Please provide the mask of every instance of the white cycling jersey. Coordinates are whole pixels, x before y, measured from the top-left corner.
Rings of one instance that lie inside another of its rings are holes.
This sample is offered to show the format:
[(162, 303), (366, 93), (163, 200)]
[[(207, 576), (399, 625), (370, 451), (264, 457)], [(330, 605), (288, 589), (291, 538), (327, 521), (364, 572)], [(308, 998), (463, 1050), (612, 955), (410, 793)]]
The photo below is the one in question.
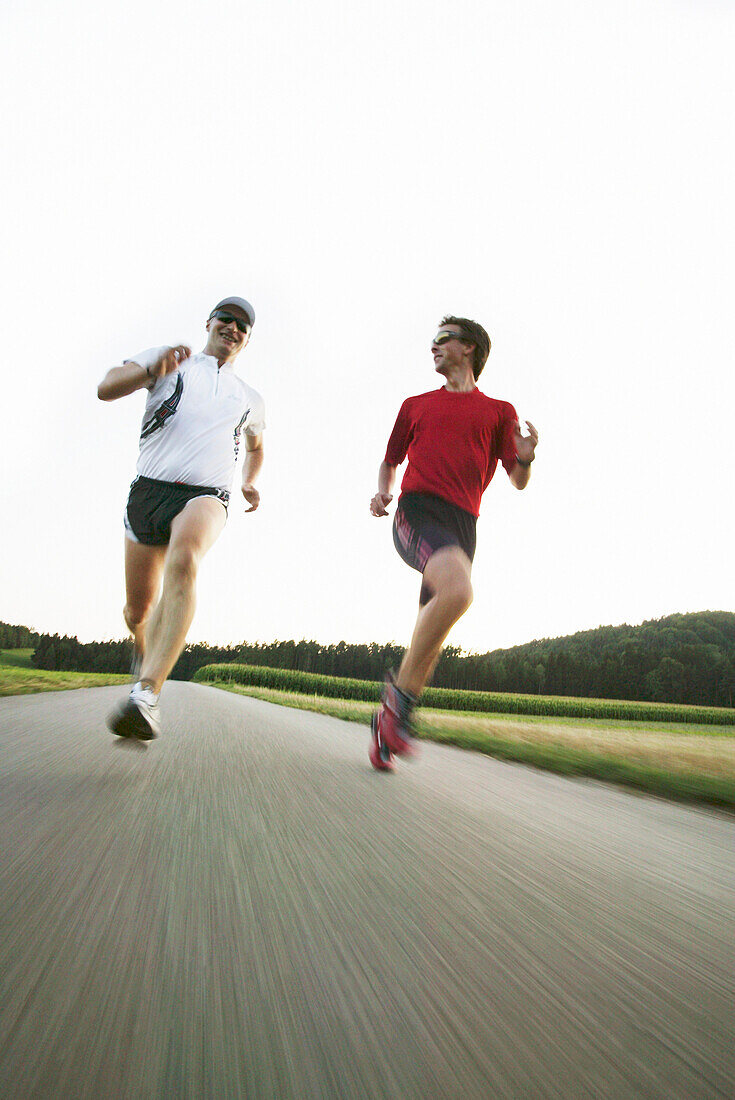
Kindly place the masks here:
[[(242, 432), (252, 436), (261, 434), (265, 426), (263, 398), (234, 373), (231, 363), (218, 366), (217, 358), (199, 352), (182, 361), (178, 370), (158, 379), (148, 394), (141, 429), (137, 474), (153, 479), (219, 488), (230, 491)], [(152, 366), (167, 349), (163, 346), (146, 350), (124, 361), (137, 363), (144, 368)]]

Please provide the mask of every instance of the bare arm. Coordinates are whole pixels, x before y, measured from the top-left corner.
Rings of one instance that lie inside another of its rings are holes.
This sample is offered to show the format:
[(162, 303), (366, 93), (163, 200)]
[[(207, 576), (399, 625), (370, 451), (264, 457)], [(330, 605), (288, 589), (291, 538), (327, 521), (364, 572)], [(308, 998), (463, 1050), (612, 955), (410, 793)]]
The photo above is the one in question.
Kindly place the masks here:
[(155, 379), (151, 378), (150, 369), (146, 370), (134, 361), (130, 361), (122, 365), (111, 368), (98, 386), (97, 393), (99, 400), (110, 401), (129, 394), (143, 388), (149, 389), (154, 383)]
[(386, 510), (387, 506), (393, 499), (392, 490), (394, 484), (396, 472), (396, 468), (383, 461), (379, 469), (378, 478), (378, 491), (372, 499), (370, 505), (370, 510), (372, 515), (377, 517), (384, 516), (388, 514)]
[(144, 388), (151, 389), (157, 379), (178, 369), (181, 362), (190, 356), (191, 351), (188, 347), (182, 345), (168, 348), (152, 366), (144, 367), (133, 361), (129, 361), (120, 366), (111, 368), (100, 383), (97, 392), (99, 399), (105, 401), (114, 400)]
[(242, 495), (251, 506), (245, 511), (250, 512), (258, 508), (260, 500), (259, 491), (255, 488), (254, 483), (262, 467), (264, 455), (262, 434), (255, 436), (245, 435), (245, 441), (246, 448), (243, 465), (242, 478)]
[(531, 464), (535, 456), (535, 449), (538, 443), (538, 432), (530, 422), (526, 421), (529, 432), (529, 436), (523, 436), (520, 425), (516, 422), (515, 431), (515, 437), (517, 460), (509, 475), (512, 484), (519, 490), (524, 489), (530, 480), (531, 470)]

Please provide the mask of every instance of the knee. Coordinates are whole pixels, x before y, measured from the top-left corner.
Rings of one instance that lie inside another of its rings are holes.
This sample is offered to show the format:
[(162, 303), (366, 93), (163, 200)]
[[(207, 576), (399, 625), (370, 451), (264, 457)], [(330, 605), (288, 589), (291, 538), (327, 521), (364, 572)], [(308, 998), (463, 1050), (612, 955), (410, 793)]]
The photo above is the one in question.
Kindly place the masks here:
[(187, 588), (192, 586), (196, 578), (198, 563), (198, 556), (192, 547), (184, 545), (171, 550), (167, 559), (165, 569), (167, 583), (183, 588)]
[(445, 595), (447, 602), (458, 617), (465, 613), (471, 605), (473, 598), (473, 592), (471, 583), (469, 578), (457, 578), (447, 589)]
[(138, 629), (144, 625), (148, 618), (150, 611), (150, 604), (143, 606), (128, 602), (123, 609), (123, 615), (126, 624), (131, 633), (135, 633)]
[(473, 601), (473, 591), (471, 583), (468, 580), (464, 585), (461, 596), (463, 605), (462, 610), (463, 614), (470, 607)]

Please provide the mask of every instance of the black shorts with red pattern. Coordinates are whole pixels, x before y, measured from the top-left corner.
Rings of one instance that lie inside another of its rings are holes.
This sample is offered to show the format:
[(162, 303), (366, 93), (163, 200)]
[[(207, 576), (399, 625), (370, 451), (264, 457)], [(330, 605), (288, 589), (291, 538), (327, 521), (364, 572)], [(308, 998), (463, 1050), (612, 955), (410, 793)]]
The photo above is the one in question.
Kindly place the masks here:
[(445, 546), (459, 546), (466, 554), (472, 563), (476, 548), (476, 529), (477, 517), (442, 498), (424, 493), (408, 492), (400, 497), (393, 524), (393, 537), (396, 550), (404, 561), (422, 574), (431, 555)]

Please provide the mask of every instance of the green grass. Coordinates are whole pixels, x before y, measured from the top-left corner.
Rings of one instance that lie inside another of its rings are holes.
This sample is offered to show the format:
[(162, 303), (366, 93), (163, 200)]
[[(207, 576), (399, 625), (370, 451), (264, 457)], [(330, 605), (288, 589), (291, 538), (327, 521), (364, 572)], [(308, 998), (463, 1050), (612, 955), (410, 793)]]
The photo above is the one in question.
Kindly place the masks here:
[[(461, 713), (421, 708), (415, 717), (418, 737), (575, 777), (586, 777), (618, 784), (668, 798), (735, 809), (735, 738), (731, 727), (685, 726), (682, 731), (668, 724), (635, 723), (548, 719), (511, 715)], [(338, 699), (218, 681), (211, 686), (283, 705), (321, 713), (367, 725), (374, 707), (372, 702)]]
[(44, 691), (56, 691), (87, 687), (95, 687), (128, 682), (128, 677), (124, 675), (65, 671), (61, 672), (38, 670), (33, 667), (30, 660), (33, 649), (6, 650), (0, 650), (0, 696), (36, 693)]
[(31, 657), (34, 651), (31, 647), (24, 649), (10, 649), (0, 650), (0, 667), (5, 666), (32, 669)]
[[(639, 732), (649, 734), (735, 738), (735, 731), (731, 724), (717, 725), (706, 723), (643, 720), (639, 721), (634, 720), (568, 717), (561, 715), (548, 716), (492, 713), (492, 721), (515, 723), (521, 721), (526, 725), (554, 726), (611, 732), (618, 731)], [(462, 711), (462, 717), (469, 719), (488, 719), (488, 712), (476, 711)], [(450, 716), (458, 716), (458, 712), (432, 707), (434, 713)]]

